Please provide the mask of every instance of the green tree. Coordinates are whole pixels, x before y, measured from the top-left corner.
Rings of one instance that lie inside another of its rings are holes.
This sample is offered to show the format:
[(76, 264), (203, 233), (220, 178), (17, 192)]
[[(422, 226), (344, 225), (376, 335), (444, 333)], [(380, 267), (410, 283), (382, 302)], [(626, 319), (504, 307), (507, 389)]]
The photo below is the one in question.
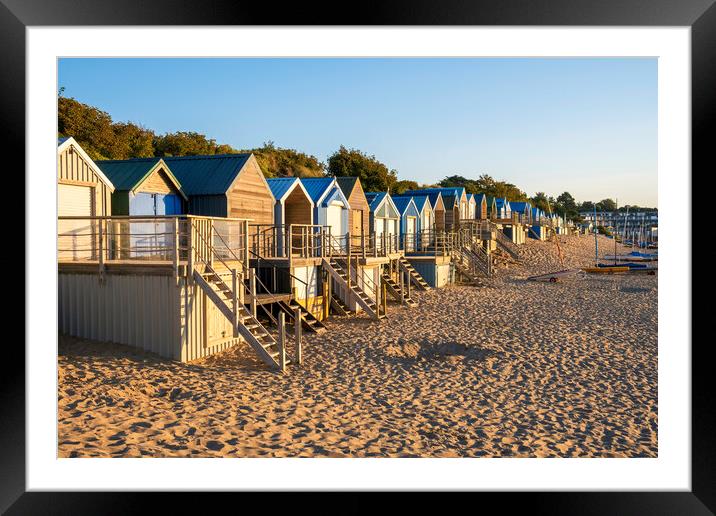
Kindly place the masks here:
[(548, 207), (549, 199), (544, 192), (537, 192), (530, 200), (532, 206), (540, 209), (544, 211), (544, 212), (548, 212)]
[(597, 203), (597, 210), (600, 211), (616, 211), (617, 206), (615, 201), (611, 199), (604, 199)]
[(399, 195), (403, 193), (408, 190), (416, 190), (420, 188), (417, 182), (409, 180), (400, 180), (393, 184), (393, 188), (390, 192)]
[(389, 170), (387, 166), (376, 159), (375, 156), (368, 155), (356, 149), (351, 149), (341, 146), (338, 151), (334, 152), (328, 159), (327, 168), (327, 174), (335, 176), (340, 176), (359, 177), (365, 191), (387, 191), (393, 187), (397, 181), (397, 172), (394, 170)]

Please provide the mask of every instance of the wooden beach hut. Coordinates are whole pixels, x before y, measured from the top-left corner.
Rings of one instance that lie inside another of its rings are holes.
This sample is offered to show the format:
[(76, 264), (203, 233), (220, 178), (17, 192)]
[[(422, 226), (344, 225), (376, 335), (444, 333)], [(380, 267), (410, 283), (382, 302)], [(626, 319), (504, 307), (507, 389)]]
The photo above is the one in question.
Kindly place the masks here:
[[(312, 233), (308, 226), (313, 225), (314, 203), (298, 177), (284, 177), (282, 178), (268, 178), (267, 182), (275, 199), (274, 214), (274, 221), (277, 229), (275, 233), (276, 243), (276, 256), (285, 256), (289, 254), (285, 246), (285, 242), (288, 238), (289, 231), (292, 235), (292, 247), (302, 248), (310, 244), (308, 236)], [(291, 228), (292, 224), (296, 226)]]
[(492, 196), (486, 196), (486, 200), (488, 215), (488, 219), (493, 220), (499, 218), (499, 214), (497, 209), (496, 198)]
[(57, 157), (58, 175), (58, 216), (105, 216), (111, 214), (111, 196), (115, 189), (112, 182), (72, 137), (58, 139)]
[(249, 219), (253, 225), (274, 225), (274, 199), (269, 186), (254, 155), (250, 153), (198, 156), (170, 157), (163, 158), (181, 185), (189, 200), (188, 214), (216, 217), (225, 217)]
[(419, 213), (419, 222), (421, 239), (420, 240), (420, 245), (424, 247), (428, 245), (432, 242), (431, 238), (434, 233), (434, 213), (429, 198), (426, 196), (419, 196), (417, 195), (412, 197), (417, 209)]
[(468, 208), (467, 219), (472, 220), (476, 220), (476, 205), (477, 207), (476, 199), (474, 194), (471, 193), (467, 195), (468, 204)]
[[(84, 217), (107, 216), (111, 214), (113, 193), (115, 188), (111, 181), (72, 137), (58, 139), (57, 156), (57, 212), (59, 217)], [(58, 232), (64, 236), (58, 239), (58, 258), (71, 260), (90, 259), (95, 255), (98, 245), (96, 237), (98, 222), (87, 219), (58, 219)]]
[(337, 251), (346, 250), (346, 243), (345, 238), (349, 230), (349, 217), (350, 205), (346, 197), (336, 181), (336, 177), (324, 177), (320, 178), (300, 178), (302, 183), (314, 203), (314, 224), (326, 226), (331, 236), (331, 246)]
[(510, 203), (511, 210), (513, 214), (517, 214), (518, 222), (523, 223), (527, 223), (529, 220), (531, 212), (531, 206), (529, 202), (520, 202), (516, 201)]
[[(464, 188), (451, 188), (430, 188), (414, 190), (407, 190), (403, 195), (430, 195), (432, 201), (432, 195), (439, 193), (442, 201), (444, 212), (444, 226), (437, 230), (451, 230), (458, 226), (461, 216), (461, 209), (467, 212), (467, 199)], [(436, 228), (441, 224), (438, 218), (438, 209), (434, 207), (434, 211), (436, 214)]]
[(370, 215), (370, 225), (371, 231), (375, 236), (376, 246), (380, 249), (386, 246), (392, 249), (398, 249), (397, 242), (400, 232), (400, 214), (391, 196), (386, 192), (370, 192), (365, 195), (369, 203)]
[(358, 177), (337, 177), (336, 182), (347, 199), (350, 206), (348, 218), (348, 226), (350, 230), (352, 243), (352, 247), (360, 247), (365, 240), (367, 240), (370, 234), (370, 210), (366, 196)]
[(495, 201), (499, 219), (507, 219), (511, 217), (511, 213), (510, 202), (505, 198), (496, 198)]
[(115, 185), (115, 190), (112, 195), (112, 215), (119, 216), (147, 216), (178, 215), (186, 213), (188, 198), (180, 184), (163, 159), (154, 157), (125, 160), (107, 160), (97, 161), (97, 165)]
[(476, 203), (475, 218), (479, 220), (484, 220), (488, 219), (488, 203), (487, 201), (488, 197), (484, 194), (474, 194), (474, 198)]
[(417, 239), (420, 229), (420, 214), (414, 201), (411, 196), (401, 196), (393, 198), (394, 203), (400, 215), (400, 222), (401, 248), (408, 252), (416, 251), (417, 246)]

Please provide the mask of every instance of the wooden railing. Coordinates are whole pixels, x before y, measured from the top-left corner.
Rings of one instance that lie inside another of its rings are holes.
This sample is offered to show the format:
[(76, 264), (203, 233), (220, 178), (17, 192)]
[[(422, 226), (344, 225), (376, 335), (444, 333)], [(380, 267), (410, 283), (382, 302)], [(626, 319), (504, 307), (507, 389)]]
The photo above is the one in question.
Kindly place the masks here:
[(248, 259), (248, 219), (203, 217), (188, 215), (156, 216), (58, 217), (58, 263), (98, 263), (101, 274), (106, 264), (114, 262), (128, 263), (167, 262), (172, 264), (177, 274), (180, 262), (187, 262), (191, 274), (191, 266), (197, 259), (211, 264), (216, 257), (247, 263)]

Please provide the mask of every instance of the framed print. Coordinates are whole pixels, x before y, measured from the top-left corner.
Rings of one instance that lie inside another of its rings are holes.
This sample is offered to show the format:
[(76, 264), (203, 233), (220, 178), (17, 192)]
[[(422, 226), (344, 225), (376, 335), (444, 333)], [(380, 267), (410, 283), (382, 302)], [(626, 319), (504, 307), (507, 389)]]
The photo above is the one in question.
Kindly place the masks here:
[[(326, 11), (280, 11), (222, 1), (205, 6), (158, 2), (145, 5), (1, 0), (3, 137), (21, 163), (6, 170), (25, 170), (25, 349), (8, 345), (3, 385), (1, 507), (9, 513), (123, 511), (144, 503), (137, 491), (464, 491), (509, 499), (544, 513), (713, 513), (713, 425), (704, 345), (692, 346), (691, 255), (692, 234), (691, 171), (705, 166), (713, 107), (716, 10), (709, 1), (640, 3), (547, 2), (432, 6), (392, 2), (336, 22)], [(354, 493), (326, 504), (357, 514), (375, 506), (367, 494)], [(274, 499), (288, 508), (296, 503), (289, 496)], [(7, 278), (20, 280), (11, 259)]]

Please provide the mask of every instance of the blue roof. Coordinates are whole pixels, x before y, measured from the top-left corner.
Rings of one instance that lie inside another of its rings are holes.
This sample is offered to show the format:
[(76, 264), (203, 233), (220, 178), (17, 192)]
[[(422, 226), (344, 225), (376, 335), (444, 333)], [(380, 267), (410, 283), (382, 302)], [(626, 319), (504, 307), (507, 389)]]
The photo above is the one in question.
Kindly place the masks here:
[(477, 193), (479, 194), (474, 194), (475, 200), (477, 204), (481, 204), (484, 198), (486, 202), (487, 197), (486, 194), (482, 193)]
[(412, 197), (414, 201), (419, 212), (422, 212), (426, 203), (431, 204), (429, 203), (429, 199), (427, 196), (423, 195), (417, 196), (417, 195)]
[(405, 213), (409, 206), (413, 198), (409, 196), (402, 196), (400, 197), (392, 197), (393, 201), (399, 212), (401, 216)]
[(62, 138), (58, 138), (58, 147), (63, 143), (69, 139), (69, 137), (60, 137)]
[(528, 202), (511, 202), (510, 204), (512, 211), (526, 212), (524, 211), (528, 209), (529, 209), (530, 206)]
[(168, 157), (162, 157), (181, 184), (184, 191), (190, 195), (214, 195), (225, 194), (250, 157), (251, 153), (242, 153), (238, 154), (231, 154), (200, 156)]
[(387, 195), (387, 192), (369, 192), (365, 193), (367, 201), (369, 205), (370, 211), (375, 211), (382, 201)]
[(408, 190), (404, 192), (404, 194), (417, 195), (424, 195), (427, 193), (441, 193), (443, 196), (450, 195), (458, 197), (461, 197), (463, 192), (465, 192), (465, 187), (441, 187), (439, 188), (428, 188), (412, 190)]
[(275, 199), (280, 200), (291, 188), (300, 178), (294, 177), (282, 177), (280, 178), (268, 178), (267, 182)]
[(320, 178), (301, 178), (300, 181), (315, 204), (316, 204), (329, 188), (334, 184), (334, 177), (322, 177)]

